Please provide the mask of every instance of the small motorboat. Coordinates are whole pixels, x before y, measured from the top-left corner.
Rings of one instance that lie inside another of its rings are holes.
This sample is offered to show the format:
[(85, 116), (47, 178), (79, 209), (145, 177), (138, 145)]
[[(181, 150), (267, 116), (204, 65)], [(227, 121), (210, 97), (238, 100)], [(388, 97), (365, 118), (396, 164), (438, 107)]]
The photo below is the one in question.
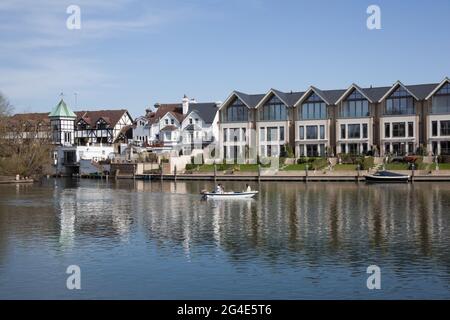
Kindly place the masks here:
[(409, 181), (411, 176), (398, 173), (386, 171), (379, 171), (374, 174), (369, 174), (365, 176), (365, 178), (366, 182), (379, 183), (404, 183)]
[(225, 192), (221, 193), (209, 192), (202, 192), (203, 197), (207, 198), (208, 199), (248, 199), (254, 197), (257, 193), (258, 195), (258, 191), (247, 191), (245, 192)]

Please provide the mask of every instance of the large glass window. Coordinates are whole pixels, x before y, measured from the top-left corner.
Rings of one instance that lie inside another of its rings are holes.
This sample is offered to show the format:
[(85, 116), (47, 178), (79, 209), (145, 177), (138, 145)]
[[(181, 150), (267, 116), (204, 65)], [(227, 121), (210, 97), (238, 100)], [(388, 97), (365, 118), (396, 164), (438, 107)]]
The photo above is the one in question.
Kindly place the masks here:
[(300, 140), (304, 140), (304, 126), (300, 126), (299, 129), (299, 138)]
[(359, 124), (349, 124), (348, 127), (349, 139), (358, 139), (361, 137), (360, 126)]
[(306, 135), (307, 139), (311, 140), (316, 139), (318, 139), (318, 130), (317, 126), (306, 126)]
[(405, 127), (405, 123), (401, 122), (403, 123), (392, 123), (392, 136), (395, 137), (405, 137), (406, 135)]
[(369, 104), (368, 100), (361, 95), (357, 90), (353, 90), (353, 91), (343, 103), (340, 116), (347, 118), (354, 118), (369, 117)]
[(450, 83), (447, 83), (433, 96), (432, 101), (432, 113), (438, 114), (443, 113), (450, 113)]
[(396, 91), (391, 94), (389, 98), (386, 99), (386, 115), (410, 115), (415, 113), (414, 104), (414, 98), (401, 86), (399, 86)]
[(266, 128), (262, 127), (260, 129), (260, 141), (265, 141), (265, 129)]
[(299, 110), (299, 118), (303, 120), (326, 119), (327, 116), (326, 105), (320, 97), (313, 92), (305, 102), (304, 102)]
[(225, 122), (247, 122), (248, 120), (248, 108), (242, 103), (240, 99), (235, 99), (233, 103), (227, 108), (226, 113)]
[(278, 127), (268, 127), (267, 130), (267, 141), (277, 141), (278, 139)]
[(280, 128), (280, 139), (278, 140), (283, 141), (284, 141), (285, 137), (284, 136), (284, 126), (283, 126), (281, 127)]
[(390, 138), (390, 123), (385, 123), (385, 136), (386, 138)]
[(259, 119), (265, 121), (282, 121), (287, 120), (287, 112), (286, 105), (274, 95), (265, 105), (260, 108), (259, 113)]
[(227, 142), (228, 134), (228, 129), (226, 128), (224, 129), (223, 130), (223, 141), (226, 142)]
[(440, 135), (443, 136), (450, 136), (450, 121), (441, 121), (440, 124)]

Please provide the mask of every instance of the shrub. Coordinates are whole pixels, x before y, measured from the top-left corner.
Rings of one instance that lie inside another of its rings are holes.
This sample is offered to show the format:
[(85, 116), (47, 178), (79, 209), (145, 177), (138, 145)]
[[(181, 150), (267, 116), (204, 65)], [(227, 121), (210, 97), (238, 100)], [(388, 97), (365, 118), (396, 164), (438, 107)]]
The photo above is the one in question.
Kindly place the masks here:
[(315, 170), (319, 170), (327, 166), (328, 164), (327, 159), (325, 158), (316, 158), (311, 164), (311, 169)]
[(355, 164), (359, 165), (360, 170), (368, 170), (374, 166), (374, 158), (370, 156), (366, 157), (359, 157), (355, 159)]
[(197, 165), (193, 164), (186, 164), (185, 170), (192, 171), (197, 169)]

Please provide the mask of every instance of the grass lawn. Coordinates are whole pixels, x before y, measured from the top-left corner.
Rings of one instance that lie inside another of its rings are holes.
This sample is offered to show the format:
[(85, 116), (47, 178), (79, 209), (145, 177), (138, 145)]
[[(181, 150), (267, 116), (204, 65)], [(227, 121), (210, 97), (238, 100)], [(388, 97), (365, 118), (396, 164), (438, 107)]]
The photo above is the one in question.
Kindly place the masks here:
[[(450, 170), (450, 163), (440, 163), (439, 166), (439, 170)], [(430, 164), (429, 169), (431, 170), (435, 170), (436, 168), (436, 164), (434, 163), (432, 164)]]
[(241, 164), (240, 166), (239, 164), (240, 171), (249, 172), (257, 172), (258, 170), (258, 165), (256, 164)]
[(356, 171), (357, 167), (357, 165), (351, 164), (338, 164), (334, 166), (333, 169), (337, 171)]
[[(305, 171), (306, 167), (306, 164), (290, 164), (292, 165), (288, 165), (283, 168), (282, 171)], [(311, 165), (308, 166), (311, 167)]]
[[(237, 165), (231, 164), (227, 164), (225, 165), (217, 165), (217, 171), (233, 170), (235, 167), (239, 167), (239, 171), (246, 172), (257, 172), (258, 170), (258, 165), (254, 164), (245, 164)], [(214, 165), (207, 165), (206, 164), (202, 165), (194, 166), (193, 171), (198, 172), (214, 172)]]
[(385, 166), (386, 168), (386, 170), (409, 170), (409, 164), (405, 163), (390, 163)]

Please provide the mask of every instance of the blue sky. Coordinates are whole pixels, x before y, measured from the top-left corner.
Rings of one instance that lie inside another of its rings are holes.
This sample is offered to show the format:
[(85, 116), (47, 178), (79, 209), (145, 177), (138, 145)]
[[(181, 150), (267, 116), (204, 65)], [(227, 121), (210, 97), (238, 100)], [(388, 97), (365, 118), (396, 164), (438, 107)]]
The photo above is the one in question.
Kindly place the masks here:
[[(312, 1), (238, 0), (170, 0), (160, 1), (114, 0), (42, 0), (38, 1), (0, 0), (0, 89), (14, 105), (16, 112), (47, 112), (57, 103), (60, 93), (64, 92), (65, 100), (75, 109), (128, 108), (134, 117), (143, 114), (145, 109), (157, 102), (164, 103), (179, 102), (184, 94), (199, 101), (224, 101), (233, 89), (253, 93), (267, 92), (271, 87), (286, 91), (302, 91), (313, 85), (323, 89), (344, 89), (354, 82), (361, 86), (378, 85), (390, 85), (399, 80), (406, 84), (437, 82), (450, 75), (450, 1), (412, 1), (316, 0)], [(371, 3), (381, 7), (382, 30), (368, 30), (366, 26), (367, 8)], [(81, 9), (81, 30), (67, 30), (66, 25), (66, 7), (76, 3)], [(78, 97), (78, 105), (74, 108), (75, 100), (74, 92)]]

